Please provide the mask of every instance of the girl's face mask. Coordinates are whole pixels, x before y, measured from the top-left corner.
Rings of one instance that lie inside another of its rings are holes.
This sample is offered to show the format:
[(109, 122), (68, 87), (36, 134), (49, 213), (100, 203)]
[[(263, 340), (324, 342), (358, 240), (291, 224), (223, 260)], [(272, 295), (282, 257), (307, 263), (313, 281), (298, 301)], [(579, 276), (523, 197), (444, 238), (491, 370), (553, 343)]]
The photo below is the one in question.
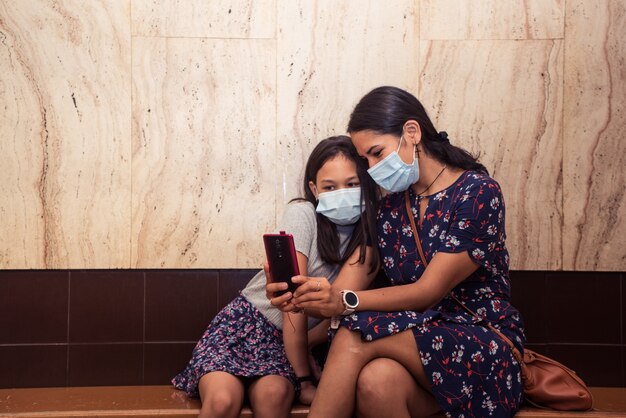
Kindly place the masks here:
[(365, 206), (361, 204), (361, 187), (350, 187), (321, 193), (317, 196), (319, 200), (317, 205), (316, 212), (321, 214), (326, 217), (334, 223), (338, 225), (348, 225), (353, 224), (358, 221)]
[(367, 170), (374, 181), (382, 188), (390, 192), (401, 192), (406, 190), (419, 179), (419, 167), (417, 159), (415, 157), (415, 149), (416, 145), (414, 145), (414, 156), (412, 164), (406, 164), (401, 158), (398, 153), (403, 140), (403, 136), (401, 136), (398, 148), (381, 161)]

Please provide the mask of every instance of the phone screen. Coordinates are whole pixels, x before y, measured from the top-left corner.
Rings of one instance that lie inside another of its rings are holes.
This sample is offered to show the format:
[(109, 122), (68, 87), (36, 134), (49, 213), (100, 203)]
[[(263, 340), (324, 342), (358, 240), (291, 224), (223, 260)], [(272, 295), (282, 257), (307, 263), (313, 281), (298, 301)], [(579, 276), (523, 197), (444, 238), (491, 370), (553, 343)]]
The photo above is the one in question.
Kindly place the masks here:
[[(264, 234), (263, 237), (266, 254), (272, 281), (277, 282), (287, 282), (289, 286), (288, 291), (293, 292), (297, 286), (291, 281), (291, 277), (299, 275), (299, 271), (296, 252), (293, 240), (293, 236), (282, 231), (278, 234)], [(278, 295), (285, 293), (284, 291), (275, 293)]]

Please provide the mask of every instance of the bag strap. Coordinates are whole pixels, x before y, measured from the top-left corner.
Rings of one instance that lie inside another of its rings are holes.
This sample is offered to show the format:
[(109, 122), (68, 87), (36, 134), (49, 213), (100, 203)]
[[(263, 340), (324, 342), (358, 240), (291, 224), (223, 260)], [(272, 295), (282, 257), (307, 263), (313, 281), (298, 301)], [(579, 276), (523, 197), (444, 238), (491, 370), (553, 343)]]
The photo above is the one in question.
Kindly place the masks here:
[[(425, 257), (419, 237), (411, 207), (408, 189), (404, 192), (405, 204), (410, 223), (411, 223), (412, 231), (421, 260), (425, 268), (427, 267), (428, 263)], [(523, 357), (512, 341), (490, 323), (486, 322), (487, 327), (494, 332), (504, 341), (509, 345), (515, 358), (521, 366), (523, 363)], [(479, 322), (484, 322), (484, 319), (478, 316), (475, 312), (470, 309), (454, 295), (450, 292), (450, 297), (466, 311), (471, 315)], [(419, 205), (418, 207), (418, 214), (421, 220), (421, 216), (419, 213)]]
[[(410, 202), (408, 189), (404, 192), (405, 202), (406, 208), (409, 220), (411, 224), (413, 234), (420, 257), (425, 269), (428, 264), (422, 249), (421, 242), (418, 235), (416, 226)], [(419, 212), (419, 205), (418, 207), (418, 216), (421, 220), (421, 216)], [(421, 221), (420, 226), (421, 228)]]

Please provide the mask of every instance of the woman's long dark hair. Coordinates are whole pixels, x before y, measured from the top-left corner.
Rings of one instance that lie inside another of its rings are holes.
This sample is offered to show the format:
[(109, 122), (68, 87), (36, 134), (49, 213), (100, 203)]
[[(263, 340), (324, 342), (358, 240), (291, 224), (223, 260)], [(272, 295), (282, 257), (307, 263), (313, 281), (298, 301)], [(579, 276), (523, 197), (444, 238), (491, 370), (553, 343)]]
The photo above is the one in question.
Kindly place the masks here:
[(422, 136), (422, 144), (427, 154), (448, 166), (481, 172), (488, 174), (486, 167), (479, 162), (477, 158), (467, 151), (450, 143), (445, 132), (438, 133), (420, 101), (411, 94), (399, 88), (389, 86), (377, 87), (365, 95), (356, 106), (351, 114), (347, 129), (348, 133), (353, 133), (366, 130), (370, 130), (380, 134), (392, 134), (400, 137), (403, 133), (404, 124), (409, 120), (415, 120), (420, 125)]
[(342, 264), (360, 247), (358, 263), (365, 263), (366, 248), (369, 244), (374, 252), (373, 262), (370, 268), (370, 272), (378, 267), (378, 259), (377, 246), (375, 241), (376, 233), (376, 224), (375, 219), (379, 195), (378, 188), (367, 172), (368, 167), (366, 161), (360, 158), (349, 137), (345, 136), (335, 136), (324, 139), (315, 147), (311, 153), (306, 166), (303, 182), (303, 188), (304, 198), (293, 199), (294, 201), (305, 200), (317, 206), (317, 200), (309, 186), (309, 182), (316, 183), (318, 172), (326, 162), (338, 156), (342, 156), (355, 163), (361, 189), (362, 203), (366, 209), (357, 222), (343, 257), (340, 252), (340, 245), (336, 225), (323, 215), (317, 213), (317, 246), (321, 257), (325, 262), (333, 264)]

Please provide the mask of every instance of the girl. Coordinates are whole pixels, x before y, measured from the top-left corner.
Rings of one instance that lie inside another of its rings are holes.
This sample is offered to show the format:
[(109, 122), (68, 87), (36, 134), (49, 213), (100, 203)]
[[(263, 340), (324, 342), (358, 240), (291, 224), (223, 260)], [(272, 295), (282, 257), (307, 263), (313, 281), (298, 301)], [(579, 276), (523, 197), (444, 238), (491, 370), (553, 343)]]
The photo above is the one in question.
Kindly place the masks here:
[[(316, 320), (301, 314), (281, 312), (273, 308), (266, 297), (266, 272), (260, 271), (251, 280), (238, 297), (217, 314), (198, 343), (185, 370), (171, 380), (175, 386), (193, 396), (200, 395), (202, 402), (201, 417), (238, 417), (246, 395), (256, 417), (288, 417), (294, 397), (309, 405), (315, 392), (309, 361), (309, 348), (326, 340), (327, 321)], [(377, 187), (368, 177), (366, 164), (357, 154), (348, 136), (339, 136), (322, 140), (312, 152), (306, 166), (303, 189), (304, 197), (293, 201), (287, 207), (279, 229), (293, 235), (301, 274), (327, 277), (331, 283), (339, 275), (346, 286), (364, 289), (376, 273), (377, 252), (369, 246), (376, 221), (369, 211), (362, 212), (365, 205), (372, 206), (377, 200)]]

